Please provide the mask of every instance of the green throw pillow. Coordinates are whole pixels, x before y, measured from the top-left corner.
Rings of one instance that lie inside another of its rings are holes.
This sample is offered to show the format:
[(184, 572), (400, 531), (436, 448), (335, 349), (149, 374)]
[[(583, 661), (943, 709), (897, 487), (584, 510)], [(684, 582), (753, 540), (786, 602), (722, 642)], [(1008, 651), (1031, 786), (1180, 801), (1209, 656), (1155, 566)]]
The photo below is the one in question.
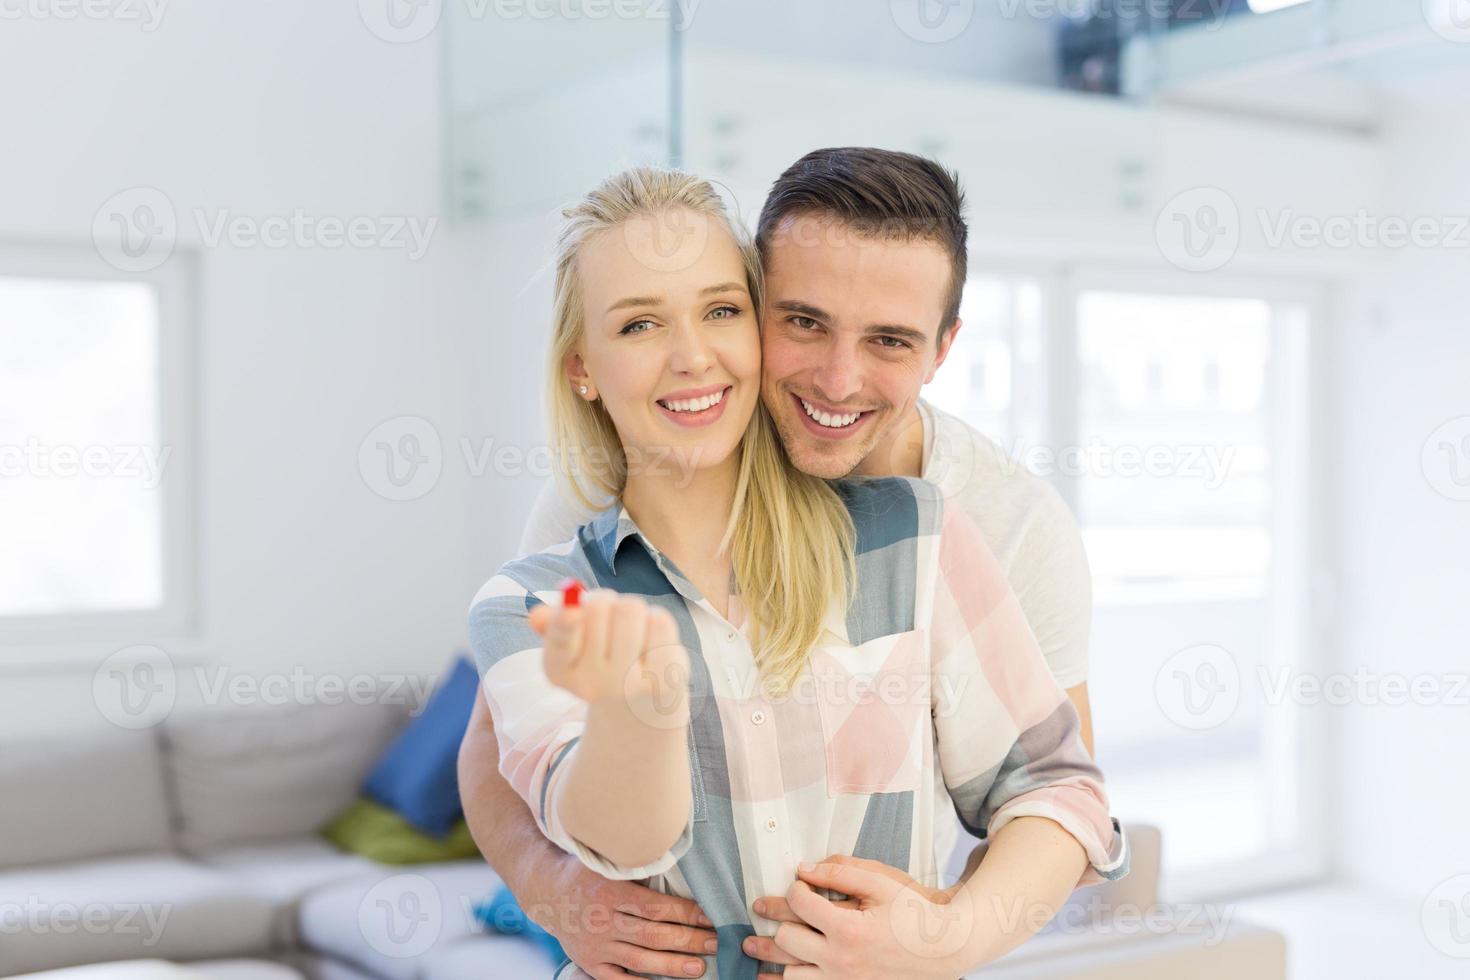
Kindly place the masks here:
[(463, 818), (457, 823), (446, 837), (439, 839), (424, 834), (410, 825), (394, 811), (367, 799), (360, 799), (320, 831), (326, 839), (344, 850), (359, 854), (385, 864), (411, 864), (471, 858), (480, 855)]

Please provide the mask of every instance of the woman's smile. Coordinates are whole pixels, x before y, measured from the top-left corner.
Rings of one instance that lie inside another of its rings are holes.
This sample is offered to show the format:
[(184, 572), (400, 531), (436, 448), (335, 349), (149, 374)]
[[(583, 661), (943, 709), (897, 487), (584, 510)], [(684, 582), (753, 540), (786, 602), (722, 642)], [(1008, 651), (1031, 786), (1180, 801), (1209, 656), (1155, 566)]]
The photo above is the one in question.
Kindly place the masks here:
[(655, 403), (663, 415), (677, 425), (688, 427), (703, 427), (713, 424), (723, 415), (728, 401), (727, 397), (733, 389), (732, 385), (725, 384), (677, 391), (656, 399)]

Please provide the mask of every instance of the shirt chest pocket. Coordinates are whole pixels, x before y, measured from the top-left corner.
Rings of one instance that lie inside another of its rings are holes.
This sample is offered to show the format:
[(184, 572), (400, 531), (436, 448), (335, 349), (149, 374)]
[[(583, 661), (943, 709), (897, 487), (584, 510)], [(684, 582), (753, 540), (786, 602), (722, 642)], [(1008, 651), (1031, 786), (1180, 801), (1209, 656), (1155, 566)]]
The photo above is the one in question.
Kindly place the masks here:
[(860, 645), (825, 645), (815, 648), (809, 665), (822, 726), (829, 795), (914, 791), (921, 786), (926, 760), (932, 757), (931, 679), (926, 631), (916, 630), (878, 637)]

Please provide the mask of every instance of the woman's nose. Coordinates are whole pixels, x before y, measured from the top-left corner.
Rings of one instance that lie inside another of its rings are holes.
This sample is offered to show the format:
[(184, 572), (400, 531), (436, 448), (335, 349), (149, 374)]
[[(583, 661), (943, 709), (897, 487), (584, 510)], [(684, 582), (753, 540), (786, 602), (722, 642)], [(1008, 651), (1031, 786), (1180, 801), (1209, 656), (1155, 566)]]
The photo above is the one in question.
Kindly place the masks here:
[(713, 353), (703, 332), (697, 325), (684, 325), (676, 330), (674, 347), (671, 366), (674, 371), (684, 374), (702, 374), (714, 363)]

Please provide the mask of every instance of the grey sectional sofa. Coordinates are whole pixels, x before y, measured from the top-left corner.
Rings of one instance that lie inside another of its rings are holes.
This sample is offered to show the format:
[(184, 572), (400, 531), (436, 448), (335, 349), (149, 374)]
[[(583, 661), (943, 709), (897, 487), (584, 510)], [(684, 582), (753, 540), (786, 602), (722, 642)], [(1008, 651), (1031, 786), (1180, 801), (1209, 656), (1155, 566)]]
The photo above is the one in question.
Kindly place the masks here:
[[(241, 709), (177, 709), (156, 726), (133, 731), (98, 719), (33, 737), (7, 738), (0, 764), (0, 976), (103, 961), (148, 958), (184, 962), (248, 956), (288, 963), (313, 980), (484, 980), (551, 976), (552, 966), (540, 949), (525, 939), (488, 934), (474, 922), (470, 908), (500, 885), (490, 867), (478, 860), (393, 868), (338, 851), (314, 832), (356, 798), (363, 777), (408, 717), (408, 706), (340, 704)], [(1247, 976), (1257, 980), (1285, 977), (1284, 945), (1279, 936), (1238, 922), (1219, 936), (1166, 927), (1131, 932), (1073, 916), (977, 975), (1005, 980), (1070, 978), (1148, 980)], [(1133, 827), (1134, 872), (1127, 880), (1100, 888), (1109, 906), (1156, 906), (1159, 839), (1149, 827)], [(1094, 889), (1077, 893), (1086, 903)]]

